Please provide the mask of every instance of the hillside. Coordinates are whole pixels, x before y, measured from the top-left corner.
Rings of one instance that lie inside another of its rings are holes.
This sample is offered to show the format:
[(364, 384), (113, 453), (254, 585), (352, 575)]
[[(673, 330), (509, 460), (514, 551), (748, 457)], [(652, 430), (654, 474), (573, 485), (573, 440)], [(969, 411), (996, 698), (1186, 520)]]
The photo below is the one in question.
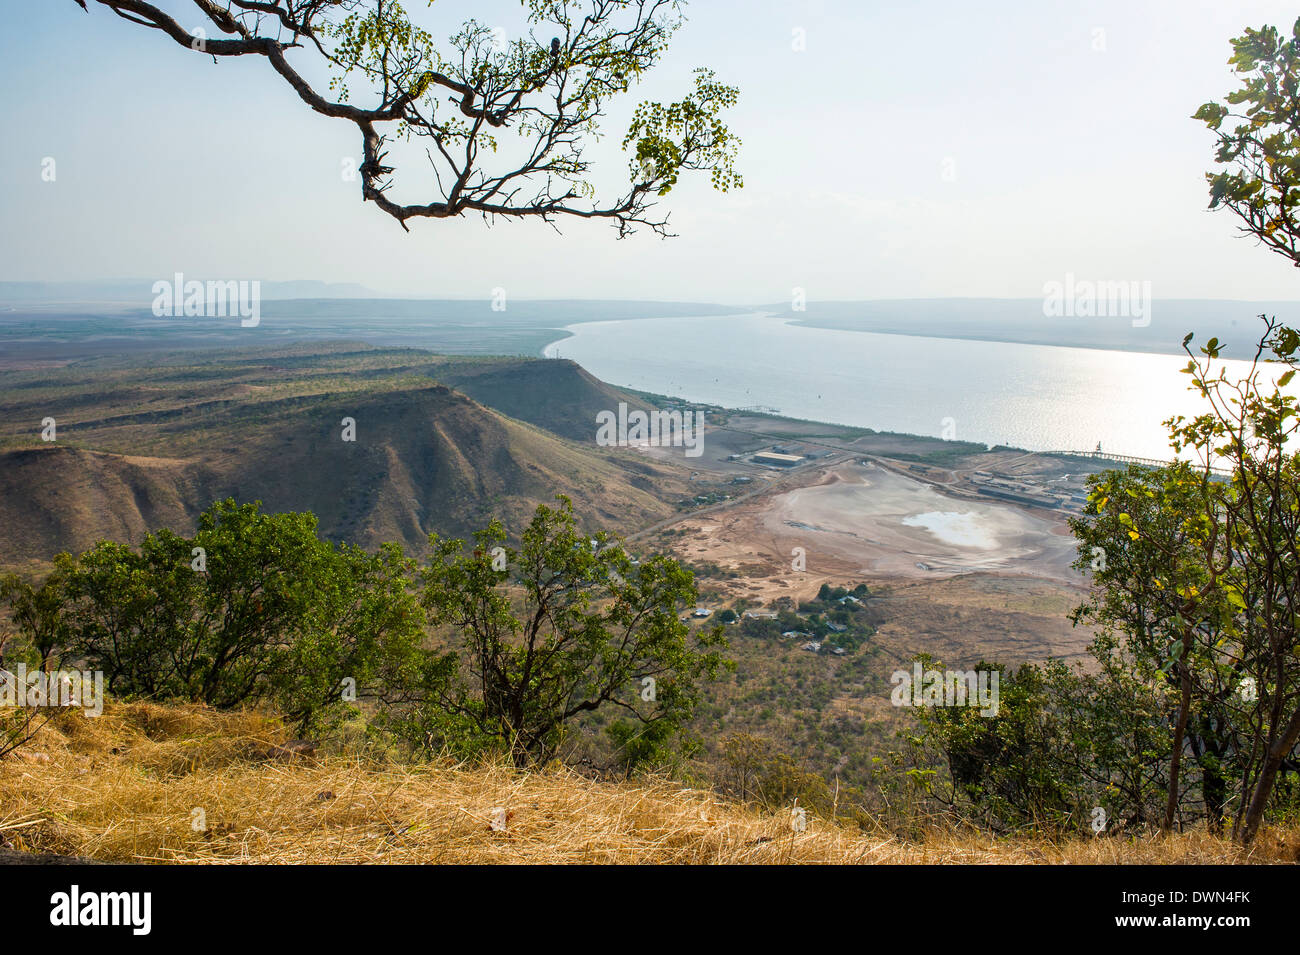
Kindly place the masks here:
[[(566, 361), (450, 360), (407, 349), (383, 350), (352, 346), (318, 346), (249, 352), (217, 361), (198, 354), (141, 364), (90, 361), (38, 372), (7, 372), (0, 376), (0, 553), (8, 564), (26, 565), (47, 560), (60, 550), (81, 550), (103, 536), (132, 541), (161, 525), (188, 531), (196, 514), (216, 499), (261, 500), (271, 511), (310, 510), (320, 518), (322, 534), (370, 547), (390, 539), (419, 550), (430, 531), (464, 536), (496, 516), (515, 529), (538, 503), (566, 493), (590, 523), (626, 531), (665, 517), (685, 485), (673, 469), (630, 453), (598, 449), (591, 440), (595, 412), (624, 397)], [(41, 421), (50, 416), (57, 422), (57, 442), (40, 441)], [(355, 421), (355, 441), (343, 441), (344, 418)]]
[(597, 411), (617, 408), (619, 401), (635, 401), (619, 390), (596, 379), (575, 363), (564, 359), (542, 361), (527, 359), (502, 359), (488, 362), (481, 361), (447, 360), (428, 366), (426, 373), (482, 403), (512, 418), (531, 423), (564, 437), (590, 443)]
[(1000, 838), (939, 828), (911, 840), (808, 816), (804, 832), (793, 831), (790, 806), (746, 806), (659, 778), (600, 783), (564, 769), (526, 774), (493, 765), (475, 767), (440, 761), (414, 767), (371, 757), (320, 754), (287, 762), (267, 757), (268, 749), (286, 738), (276, 721), (258, 712), (220, 713), (194, 706), (111, 705), (99, 719), (67, 713), (11, 758), (15, 771), (0, 774), (0, 848), (83, 856), (105, 861), (284, 863), (895, 863), (1226, 863), (1294, 861), (1300, 833), (1272, 830), (1249, 853), (1201, 832), (1132, 839), (1083, 837), (1059, 842), (1030, 836)]

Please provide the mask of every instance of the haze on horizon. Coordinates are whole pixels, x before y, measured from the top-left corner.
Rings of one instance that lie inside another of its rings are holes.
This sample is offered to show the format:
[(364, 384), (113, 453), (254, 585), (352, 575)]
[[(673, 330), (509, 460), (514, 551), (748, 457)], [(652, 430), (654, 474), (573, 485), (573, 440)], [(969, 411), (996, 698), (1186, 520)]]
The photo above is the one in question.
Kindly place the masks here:
[[(935, 0), (921, 17), (911, 5), (803, 0), (697, 1), (665, 64), (611, 116), (594, 157), (615, 182), (625, 169), (618, 142), (636, 100), (675, 98), (687, 88), (691, 68), (707, 64), (742, 93), (728, 120), (744, 141), (738, 165), (746, 187), (725, 196), (710, 190), (705, 176), (686, 178), (665, 200), (677, 238), (662, 241), (645, 232), (620, 243), (605, 223), (561, 222), (562, 235), (541, 224), (464, 219), (416, 222), (410, 235), (366, 204), (339, 172), (358, 151), (353, 126), (312, 114), (261, 61), (205, 60), (100, 8), (86, 14), (70, 0), (53, 0), (27, 12), (26, 28), (0, 35), (0, 80), (8, 90), (0, 114), (11, 134), (0, 148), (2, 281), (72, 281), (144, 276), (352, 282), (388, 295), (478, 299), (503, 286), (513, 298), (659, 299), (744, 304), (785, 300), (797, 285), (813, 300), (962, 297), (1036, 298), (1046, 282), (1065, 278), (1150, 281), (1156, 298), (1295, 299), (1293, 266), (1238, 236), (1231, 215), (1206, 211), (1212, 137), (1190, 114), (1237, 85), (1226, 63), (1230, 38), (1265, 23), (1289, 28), (1300, 5), (1273, 0), (1068, 4), (1003, 3), (996, 14), (953, 0)], [(516, 20), (518, 3), (490, 0), (467, 6), (443, 0), (430, 12), (412, 2), (412, 14), (437, 22)], [(396, 188), (407, 201), (424, 199), (411, 169)], [(45, 157), (57, 161), (55, 182), (40, 179)], [(806, 52), (792, 49), (793, 30), (806, 30)]]

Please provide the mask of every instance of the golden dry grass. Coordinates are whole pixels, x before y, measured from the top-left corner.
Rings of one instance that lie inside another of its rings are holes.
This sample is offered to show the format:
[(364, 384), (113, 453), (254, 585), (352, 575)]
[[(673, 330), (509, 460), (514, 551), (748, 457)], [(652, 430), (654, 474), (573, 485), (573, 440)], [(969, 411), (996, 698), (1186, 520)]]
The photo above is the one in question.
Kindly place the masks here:
[[(259, 712), (219, 713), (199, 707), (111, 705), (98, 720), (70, 713), (0, 765), (0, 838), (20, 849), (81, 855), (107, 861), (248, 863), (1220, 863), (1296, 861), (1300, 833), (1269, 832), (1249, 854), (1203, 832), (1149, 839), (1078, 839), (1057, 843), (1035, 838), (997, 840), (982, 834), (938, 831), (917, 843), (812, 819), (803, 833), (792, 832), (789, 812), (765, 813), (663, 780), (611, 783), (593, 781), (564, 770), (522, 774), (502, 766), (470, 767), (441, 763), (411, 767), (338, 756), (282, 762), (264, 759), (266, 748), (286, 738), (276, 721)], [(494, 831), (491, 820), (498, 809), (510, 814), (504, 831)], [(202, 810), (205, 827), (195, 828), (196, 810)]]

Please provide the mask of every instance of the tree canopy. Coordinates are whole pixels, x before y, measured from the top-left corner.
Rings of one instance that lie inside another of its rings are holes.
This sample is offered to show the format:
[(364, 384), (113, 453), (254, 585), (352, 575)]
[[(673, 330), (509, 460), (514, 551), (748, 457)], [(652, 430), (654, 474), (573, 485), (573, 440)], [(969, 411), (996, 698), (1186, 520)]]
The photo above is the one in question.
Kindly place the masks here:
[[(163, 529), (146, 536), (138, 548), (103, 540), (79, 555), (59, 554), (54, 572), (38, 587), (14, 575), (0, 576), (0, 606), (8, 609), (14, 633), (0, 636), (0, 661), (77, 661), (103, 673), (107, 689), (119, 698), (201, 702), (221, 709), (268, 701), (302, 733), (317, 732), (360, 714), (417, 750), (508, 753), (521, 765), (551, 759), (572, 722), (599, 710), (616, 712), (621, 720), (609, 727), (624, 768), (665, 756), (691, 717), (703, 686), (724, 666), (720, 625), (694, 631), (678, 617), (698, 596), (691, 571), (664, 555), (635, 560), (602, 531), (592, 539), (578, 529), (569, 501), (554, 509), (541, 505), (514, 548), (497, 521), (478, 534), (475, 547), (433, 536), (429, 561), (423, 568), (391, 542), (372, 553), (319, 539), (315, 517), (308, 513), (270, 514), (228, 498), (202, 512), (192, 538)], [(32, 720), (29, 713), (10, 728), (25, 740)]]
[(1267, 246), (1300, 266), (1300, 228), (1295, 210), (1300, 201), (1300, 137), (1297, 128), (1300, 118), (1300, 19), (1296, 21), (1288, 38), (1272, 26), (1246, 30), (1243, 36), (1232, 39), (1233, 54), (1228, 61), (1243, 82), (1220, 102), (1205, 102), (1194, 115), (1217, 134), (1215, 161), (1222, 168), (1207, 174), (1211, 197), (1210, 208), (1229, 208), (1242, 222), (1242, 231), (1255, 236)]
[(462, 541), (431, 538), (433, 554), (424, 573), (424, 601), (434, 625), (450, 627), (460, 648), (458, 670), (436, 693), (437, 710), (459, 716), (478, 735), (503, 747), (521, 763), (542, 762), (555, 754), (568, 723), (605, 706), (626, 718), (619, 742), (625, 747), (651, 733), (654, 739), (678, 729), (692, 716), (703, 682), (715, 678), (724, 662), (719, 651), (726, 644), (717, 625), (694, 632), (677, 616), (699, 598), (692, 573), (675, 560), (660, 554), (635, 562), (616, 541), (602, 532), (591, 538), (579, 531), (569, 500), (562, 498), (559, 508), (539, 507), (517, 549), (508, 545), (504, 529), (497, 521), (478, 534), (472, 549)]

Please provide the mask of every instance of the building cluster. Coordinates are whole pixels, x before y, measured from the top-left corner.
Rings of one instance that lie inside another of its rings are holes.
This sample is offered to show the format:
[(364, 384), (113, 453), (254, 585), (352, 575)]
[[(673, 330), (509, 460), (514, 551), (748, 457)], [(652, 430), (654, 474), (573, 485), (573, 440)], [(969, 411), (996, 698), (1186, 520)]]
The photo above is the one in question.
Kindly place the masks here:
[(980, 495), (1024, 505), (1081, 512), (1087, 501), (1087, 492), (1085, 488), (1064, 486), (1049, 486), (1028, 478), (1010, 478), (983, 471), (973, 471), (970, 477)]

